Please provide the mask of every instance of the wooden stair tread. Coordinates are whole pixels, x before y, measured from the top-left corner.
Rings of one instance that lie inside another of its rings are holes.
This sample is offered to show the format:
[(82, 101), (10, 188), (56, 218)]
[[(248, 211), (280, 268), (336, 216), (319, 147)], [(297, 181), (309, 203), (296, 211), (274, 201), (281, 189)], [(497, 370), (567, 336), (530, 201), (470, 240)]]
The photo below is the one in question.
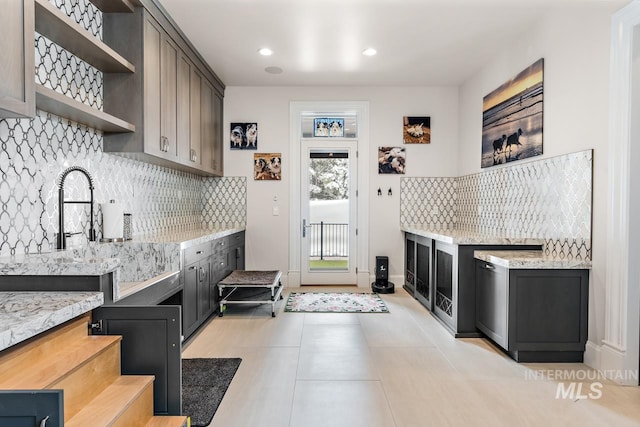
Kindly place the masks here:
[[(85, 426), (108, 426), (117, 425), (118, 419), (121, 416), (130, 408), (139, 397), (144, 398), (143, 393), (151, 387), (152, 388), (154, 377), (150, 376), (127, 375), (118, 377), (113, 383), (100, 393), (95, 396), (85, 407), (72, 418), (65, 422), (66, 427)], [(148, 401), (149, 411), (145, 422), (152, 418), (153, 412), (152, 395), (149, 403)]]
[(183, 416), (154, 416), (144, 427), (182, 427), (187, 425), (187, 417)]
[(88, 361), (98, 356), (105, 350), (114, 345), (118, 345), (121, 340), (121, 336), (85, 336), (51, 354), (43, 354), (34, 359), (28, 358), (24, 360), (14, 360), (11, 369), (3, 374), (0, 378), (0, 389), (43, 389), (49, 387), (72, 373)]

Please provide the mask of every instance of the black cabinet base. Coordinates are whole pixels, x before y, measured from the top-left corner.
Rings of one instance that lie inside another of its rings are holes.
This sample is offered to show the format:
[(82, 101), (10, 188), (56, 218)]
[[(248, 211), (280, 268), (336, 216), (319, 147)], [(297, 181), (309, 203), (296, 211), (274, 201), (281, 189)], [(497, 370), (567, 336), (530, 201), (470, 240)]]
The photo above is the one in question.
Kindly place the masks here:
[(546, 363), (582, 363), (583, 361), (584, 352), (580, 351), (509, 351), (508, 353), (516, 362), (523, 363), (531, 363), (535, 362)]

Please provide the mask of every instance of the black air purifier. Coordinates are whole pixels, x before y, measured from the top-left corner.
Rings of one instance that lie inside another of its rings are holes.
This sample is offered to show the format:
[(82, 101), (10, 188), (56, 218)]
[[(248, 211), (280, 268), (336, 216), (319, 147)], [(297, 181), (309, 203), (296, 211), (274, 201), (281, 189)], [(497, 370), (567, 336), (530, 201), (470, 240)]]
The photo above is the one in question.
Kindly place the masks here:
[(372, 291), (378, 293), (386, 294), (387, 293), (394, 293), (394, 284), (388, 281), (388, 257), (384, 256), (376, 256), (376, 267), (375, 274), (376, 280), (372, 284)]

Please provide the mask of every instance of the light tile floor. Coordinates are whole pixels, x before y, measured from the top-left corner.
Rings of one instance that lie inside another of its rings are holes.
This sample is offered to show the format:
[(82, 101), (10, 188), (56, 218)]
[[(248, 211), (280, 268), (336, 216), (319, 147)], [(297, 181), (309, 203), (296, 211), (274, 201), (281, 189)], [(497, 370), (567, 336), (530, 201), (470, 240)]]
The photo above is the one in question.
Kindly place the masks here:
[[(624, 387), (600, 378), (584, 364), (517, 364), (485, 339), (455, 339), (416, 301), (400, 288), (395, 294), (382, 295), (390, 310), (389, 314), (284, 313), (284, 299), (275, 318), (270, 317), (270, 306), (230, 306), (223, 318), (213, 318), (184, 349), (183, 357), (242, 357), (242, 362), (210, 426), (239, 427), (313, 427), (498, 426), (640, 426), (640, 387)], [(570, 371), (590, 376), (593, 380), (576, 381), (574, 397), (600, 391), (601, 398), (556, 398), (559, 387), (571, 387)], [(364, 291), (356, 287), (286, 288), (285, 299), (290, 291)], [(546, 374), (557, 369), (566, 380), (554, 380)]]

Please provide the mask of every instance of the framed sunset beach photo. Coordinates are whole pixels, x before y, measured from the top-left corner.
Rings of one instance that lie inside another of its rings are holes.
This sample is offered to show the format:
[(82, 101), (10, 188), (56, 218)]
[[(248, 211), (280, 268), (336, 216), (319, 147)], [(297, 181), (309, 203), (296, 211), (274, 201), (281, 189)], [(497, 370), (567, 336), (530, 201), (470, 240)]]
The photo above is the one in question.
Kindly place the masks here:
[(516, 76), (487, 95), (483, 99), (483, 122), (481, 167), (485, 168), (543, 154), (543, 59), (539, 59)]

